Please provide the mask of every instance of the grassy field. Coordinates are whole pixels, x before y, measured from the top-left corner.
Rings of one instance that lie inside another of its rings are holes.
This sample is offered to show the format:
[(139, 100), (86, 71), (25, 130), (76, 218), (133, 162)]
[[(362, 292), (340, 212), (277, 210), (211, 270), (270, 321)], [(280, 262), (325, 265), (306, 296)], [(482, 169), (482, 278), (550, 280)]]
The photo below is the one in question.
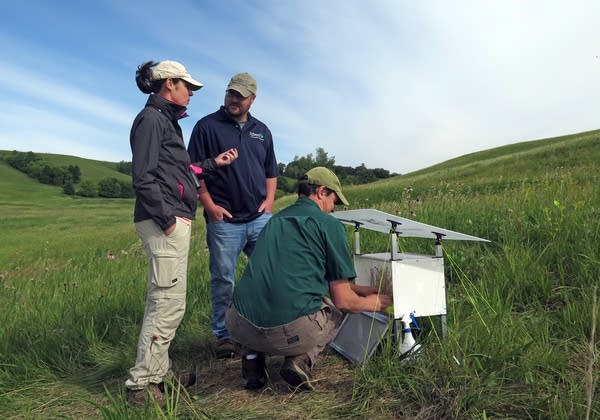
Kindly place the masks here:
[[(567, 419), (600, 417), (598, 350), (598, 280), (600, 276), (600, 194), (598, 168), (600, 160), (600, 131), (551, 139), (519, 143), (464, 156), (409, 174), (372, 184), (348, 188), (346, 194), (353, 208), (375, 208), (423, 222), (492, 240), (488, 243), (444, 242), (448, 307), (448, 334), (443, 338), (426, 318), (417, 339), (423, 345), (420, 356), (404, 363), (388, 335), (368, 364), (356, 369), (330, 348), (314, 370), (318, 389), (312, 393), (290, 393), (277, 374), (281, 359), (269, 359), (269, 385), (259, 393), (244, 391), (239, 359), (216, 361), (212, 355), (214, 344), (209, 328), (208, 261), (202, 219), (195, 223), (190, 260), (187, 314), (171, 348), (176, 368), (195, 369), (200, 380), (183, 399), (171, 398), (168, 408), (131, 409), (123, 400), (123, 382), (133, 362), (145, 298), (145, 255), (132, 225), (132, 200), (75, 199), (62, 195), (59, 188), (40, 185), (0, 162), (0, 404), (1, 418), (209, 418), (278, 419), (321, 418), (432, 419), (545, 418)], [(388, 240), (381, 234), (365, 232), (361, 241), (363, 252), (380, 252)], [(434, 253), (431, 241), (401, 238), (399, 248), (413, 252)], [(291, 203), (294, 197), (279, 198), (277, 209)]]

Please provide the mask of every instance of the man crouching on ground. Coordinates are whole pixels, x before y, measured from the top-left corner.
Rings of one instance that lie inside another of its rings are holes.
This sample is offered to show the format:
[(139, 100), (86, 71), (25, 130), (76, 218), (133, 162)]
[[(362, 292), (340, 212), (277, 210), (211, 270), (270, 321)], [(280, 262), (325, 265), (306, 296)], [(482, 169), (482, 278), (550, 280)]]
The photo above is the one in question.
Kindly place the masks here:
[(272, 217), (262, 231), (242, 277), (234, 292), (233, 303), (226, 312), (226, 325), (233, 338), (242, 345), (242, 373), (248, 389), (261, 389), (266, 382), (265, 355), (283, 355), (285, 359), (280, 371), (281, 377), (293, 388), (312, 390), (311, 371), (319, 354), (334, 337), (343, 318), (343, 312), (381, 311), (391, 304), (391, 297), (377, 293), (376, 288), (356, 285), (349, 281), (356, 277), (343, 224), (329, 214), (333, 212), (336, 204), (348, 205), (337, 176), (326, 167), (317, 167), (308, 171), (301, 179), (298, 186), (298, 201)]

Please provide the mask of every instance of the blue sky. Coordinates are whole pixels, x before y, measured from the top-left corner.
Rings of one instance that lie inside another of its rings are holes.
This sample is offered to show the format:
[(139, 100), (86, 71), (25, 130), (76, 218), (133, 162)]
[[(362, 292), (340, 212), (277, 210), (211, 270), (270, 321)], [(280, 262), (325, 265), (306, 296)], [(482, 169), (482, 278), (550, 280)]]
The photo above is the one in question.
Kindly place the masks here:
[(278, 160), (285, 163), (323, 147), (340, 165), (378, 167), (405, 174), (461, 155), (511, 143), (585, 131), (599, 128), (600, 72), (600, 1), (506, 0), (497, 1), (309, 0), (214, 1), (188, 0), (154, 1), (118, 0), (74, 1), (20, 0), (3, 7), (0, 34), (0, 149), (67, 154), (106, 161), (130, 160), (129, 125), (147, 100), (134, 83), (135, 68), (145, 60), (180, 60), (205, 87), (194, 95), (182, 124), (186, 143), (195, 121), (222, 105), (225, 87), (232, 73), (250, 71), (258, 81), (258, 95), (251, 112), (270, 126), (274, 136)]

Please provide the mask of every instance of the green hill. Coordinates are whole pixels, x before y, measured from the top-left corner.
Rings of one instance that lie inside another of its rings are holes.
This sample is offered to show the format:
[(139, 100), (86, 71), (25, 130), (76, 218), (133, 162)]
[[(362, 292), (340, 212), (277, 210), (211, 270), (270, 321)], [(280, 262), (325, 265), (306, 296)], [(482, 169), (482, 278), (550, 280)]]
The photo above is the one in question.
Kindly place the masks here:
[(522, 185), (539, 183), (545, 178), (559, 172), (568, 172), (582, 182), (588, 183), (597, 178), (596, 169), (600, 161), (600, 130), (571, 135), (512, 144), (465, 155), (410, 173), (364, 185), (348, 187), (348, 195), (360, 201), (368, 197), (371, 202), (381, 202), (394, 201), (406, 194), (405, 188), (410, 187), (414, 195), (415, 190), (426, 197), (436, 194), (441, 190), (492, 192)]
[(55, 154), (39, 154), (43, 161), (53, 165), (62, 166), (75, 165), (80, 167), (82, 174), (82, 179), (88, 179), (92, 181), (97, 181), (102, 178), (113, 177), (123, 180), (130, 180), (130, 176), (117, 171), (115, 162), (111, 162), (94, 160), (71, 156)]
[[(78, 166), (81, 171), (81, 179), (96, 182), (102, 178), (113, 177), (125, 181), (131, 178), (127, 175), (117, 171), (117, 163), (113, 162), (101, 161), (66, 155), (34, 152), (36, 156), (40, 158), (40, 163), (47, 164), (51, 166), (67, 166), (71, 165)], [(13, 151), (0, 150), (0, 162), (6, 156)]]
[(41, 183), (50, 185), (61, 186), (61, 192), (71, 195), (90, 197), (100, 196), (105, 197), (119, 197), (128, 198), (133, 197), (133, 192), (130, 175), (119, 172), (119, 163), (100, 161), (65, 155), (41, 153), (9, 151), (0, 151), (0, 163), (14, 167)]
[(31, 178), (0, 160), (0, 205), (14, 205), (20, 203), (29, 203), (37, 201), (41, 203), (47, 202), (50, 199), (54, 200), (58, 197), (62, 195), (62, 189), (54, 186), (45, 185), (40, 183), (36, 180)]
[(559, 166), (568, 161), (569, 165), (582, 167), (594, 165), (600, 153), (598, 146), (600, 135), (600, 130), (586, 132), (553, 138), (522, 142), (498, 147), (465, 155), (409, 174), (412, 177), (423, 174), (456, 175), (464, 179), (467, 175), (473, 174), (472, 180), (477, 180), (487, 169), (492, 174), (512, 175), (516, 177), (531, 176), (537, 176), (551, 168)]

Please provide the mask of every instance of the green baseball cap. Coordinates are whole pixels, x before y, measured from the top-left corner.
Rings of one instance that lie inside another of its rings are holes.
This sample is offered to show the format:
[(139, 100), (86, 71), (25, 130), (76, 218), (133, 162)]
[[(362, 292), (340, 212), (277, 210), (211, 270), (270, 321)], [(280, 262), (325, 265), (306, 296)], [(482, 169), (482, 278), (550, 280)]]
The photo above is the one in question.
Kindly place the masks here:
[(339, 180), (335, 173), (329, 169), (325, 167), (315, 167), (306, 172), (305, 177), (308, 181), (309, 184), (324, 186), (329, 189), (335, 192), (338, 198), (335, 204), (343, 204), (347, 206), (350, 204), (348, 202), (341, 190), (341, 185)]
[(256, 94), (257, 88), (257, 84), (255, 80), (249, 73), (245, 72), (236, 74), (232, 77), (228, 85), (226, 90), (234, 90), (238, 92), (245, 98), (253, 94)]

